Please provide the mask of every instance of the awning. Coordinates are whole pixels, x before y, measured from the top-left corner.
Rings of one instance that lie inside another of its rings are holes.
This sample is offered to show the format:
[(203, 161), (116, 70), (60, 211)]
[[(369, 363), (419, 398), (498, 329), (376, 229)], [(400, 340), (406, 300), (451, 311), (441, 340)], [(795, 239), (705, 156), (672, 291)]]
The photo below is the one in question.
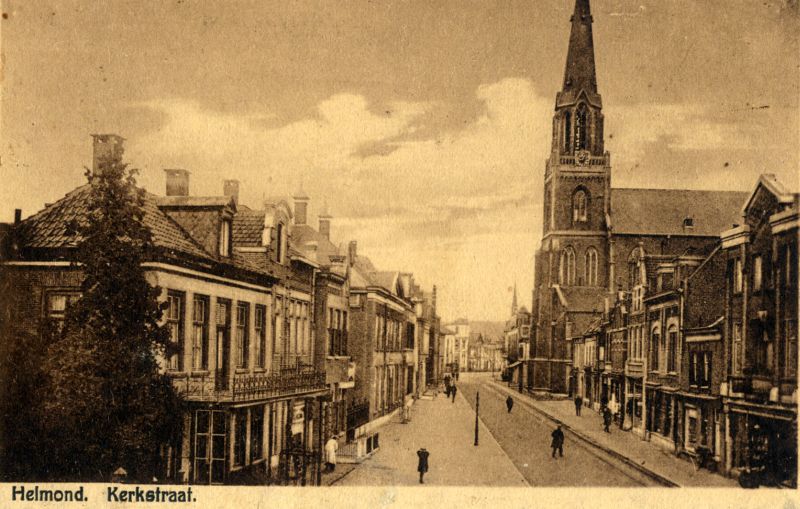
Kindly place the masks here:
[(507, 366), (507, 369), (511, 368), (515, 368), (514, 367), (521, 364), (521, 361), (517, 361)]

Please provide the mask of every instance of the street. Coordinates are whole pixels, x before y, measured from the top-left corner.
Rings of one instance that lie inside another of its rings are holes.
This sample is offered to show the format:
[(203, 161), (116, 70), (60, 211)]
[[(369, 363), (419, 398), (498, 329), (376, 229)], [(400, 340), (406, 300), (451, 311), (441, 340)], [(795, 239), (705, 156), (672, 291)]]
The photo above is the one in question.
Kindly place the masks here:
[(575, 438), (569, 433), (565, 433), (564, 457), (556, 459), (551, 458), (551, 433), (556, 425), (517, 400), (510, 415), (505, 404), (506, 395), (494, 388), (488, 373), (462, 374), (458, 383), (460, 392), (474, 409), (476, 392), (480, 390), (480, 417), (509, 458), (531, 486), (585, 486), (626, 487), (656, 485), (653, 481), (595, 448)]
[[(590, 445), (565, 432), (564, 458), (551, 458), (550, 439), (554, 424), (524, 404), (516, 403), (511, 414), (506, 411), (505, 396), (495, 387), (488, 374), (462, 374), (458, 384), (459, 391), (454, 403), (441, 393), (434, 399), (420, 399), (412, 406), (412, 422), (403, 425), (398, 418), (381, 429), (381, 448), (372, 456), (332, 484), (352, 486), (379, 486), (418, 485), (417, 460), (416, 451), (423, 446), (430, 452), (430, 469), (425, 478), (425, 484), (452, 486), (589, 486), (617, 487), (656, 486), (655, 482)], [(476, 391), (480, 391), (479, 446), (474, 445), (474, 411)]]

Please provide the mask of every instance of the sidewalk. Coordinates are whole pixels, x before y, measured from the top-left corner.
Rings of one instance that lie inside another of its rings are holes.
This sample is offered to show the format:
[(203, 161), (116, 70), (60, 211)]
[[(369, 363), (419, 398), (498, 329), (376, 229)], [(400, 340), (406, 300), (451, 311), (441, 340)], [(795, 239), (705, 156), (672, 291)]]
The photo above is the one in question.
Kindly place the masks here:
[(452, 486), (528, 486), (526, 481), (484, 425), (479, 423), (479, 446), (474, 446), (474, 411), (459, 393), (454, 404), (441, 393), (435, 399), (418, 399), (411, 408), (411, 421), (404, 425), (397, 419), (380, 429), (380, 448), (374, 455), (358, 465), (348, 474), (332, 483), (337, 486), (419, 486), (416, 451), (423, 446), (429, 451), (429, 470), (425, 477), (425, 485)]
[(740, 487), (736, 481), (703, 469), (696, 470), (691, 463), (683, 460), (651, 443), (644, 441), (638, 436), (631, 432), (621, 430), (617, 427), (612, 426), (611, 433), (604, 433), (600, 414), (584, 407), (580, 417), (575, 415), (574, 403), (570, 400), (558, 400), (546, 401), (538, 400), (509, 388), (502, 382), (492, 381), (493, 386), (504, 392), (512, 395), (518, 401), (531, 407), (583, 440), (626, 462), (642, 471), (648, 471), (652, 476), (661, 480), (663, 484), (684, 487)]

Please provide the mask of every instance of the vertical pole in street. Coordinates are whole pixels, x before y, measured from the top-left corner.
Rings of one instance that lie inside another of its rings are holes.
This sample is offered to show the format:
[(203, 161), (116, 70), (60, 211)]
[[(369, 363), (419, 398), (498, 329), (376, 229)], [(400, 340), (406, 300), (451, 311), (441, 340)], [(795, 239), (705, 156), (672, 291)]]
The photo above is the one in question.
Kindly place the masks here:
[(479, 391), (477, 391), (476, 394), (475, 420), (475, 433), (474, 446), (479, 446)]

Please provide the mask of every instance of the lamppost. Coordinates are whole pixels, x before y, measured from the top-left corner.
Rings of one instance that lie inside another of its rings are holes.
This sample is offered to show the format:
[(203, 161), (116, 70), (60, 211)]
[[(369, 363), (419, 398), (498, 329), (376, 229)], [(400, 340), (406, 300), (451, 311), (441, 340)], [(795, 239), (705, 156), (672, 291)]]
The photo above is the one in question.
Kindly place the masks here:
[(476, 394), (475, 420), (475, 431), (474, 446), (479, 446), (479, 391), (477, 391)]

